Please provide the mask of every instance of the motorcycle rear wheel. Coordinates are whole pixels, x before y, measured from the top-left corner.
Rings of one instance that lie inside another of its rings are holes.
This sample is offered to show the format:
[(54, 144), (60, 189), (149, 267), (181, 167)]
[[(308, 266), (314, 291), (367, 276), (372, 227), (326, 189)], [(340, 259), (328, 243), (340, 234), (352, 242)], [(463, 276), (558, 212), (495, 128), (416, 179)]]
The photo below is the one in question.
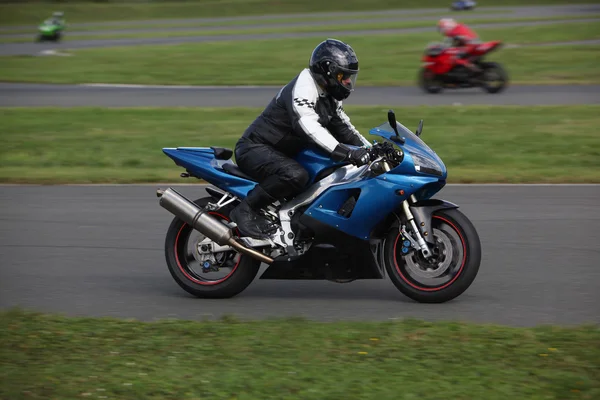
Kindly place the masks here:
[[(487, 92), (493, 94), (498, 93), (502, 91), (506, 88), (508, 81), (508, 75), (506, 71), (502, 65), (498, 63), (494, 62), (483, 62), (480, 66), (483, 70), (483, 77), (484, 82), (482, 88)], [(495, 77), (497, 85), (491, 85), (490, 82), (492, 77)]]
[[(253, 280), (259, 271), (261, 262), (249, 256), (233, 250), (226, 252), (214, 253), (220, 269), (228, 268), (220, 274), (214, 276), (213, 272), (205, 271), (196, 257), (201, 257), (197, 251), (196, 242), (205, 238), (202, 234), (180, 219), (176, 216), (172, 221), (168, 229), (165, 240), (165, 256), (169, 272), (178, 285), (187, 292), (199, 298), (230, 298), (242, 292)], [(229, 205), (216, 211), (207, 212), (216, 218), (228, 221), (233, 206)], [(213, 197), (204, 197), (193, 202), (201, 207), (205, 207), (209, 201), (214, 201)], [(193, 235), (198, 235), (199, 239), (193, 239)]]

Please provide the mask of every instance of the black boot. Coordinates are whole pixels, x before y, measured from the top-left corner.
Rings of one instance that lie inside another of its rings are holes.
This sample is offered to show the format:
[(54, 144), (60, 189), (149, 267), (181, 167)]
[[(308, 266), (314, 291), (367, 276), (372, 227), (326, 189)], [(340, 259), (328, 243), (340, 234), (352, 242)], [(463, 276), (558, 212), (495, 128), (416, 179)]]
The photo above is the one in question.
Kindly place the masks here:
[(242, 236), (246, 236), (258, 239), (263, 239), (269, 237), (268, 233), (272, 233), (276, 231), (277, 227), (270, 221), (257, 212), (261, 209), (276, 201), (276, 199), (272, 197), (258, 185), (249, 192), (247, 197), (236, 207), (231, 211), (230, 216), (233, 222), (237, 223), (237, 228)]

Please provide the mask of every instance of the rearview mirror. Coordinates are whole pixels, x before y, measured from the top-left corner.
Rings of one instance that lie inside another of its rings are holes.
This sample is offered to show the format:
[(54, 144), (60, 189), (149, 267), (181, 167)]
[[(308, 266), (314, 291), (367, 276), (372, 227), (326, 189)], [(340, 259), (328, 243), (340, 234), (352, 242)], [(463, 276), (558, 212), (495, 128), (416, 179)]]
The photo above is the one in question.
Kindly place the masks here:
[(389, 110), (388, 113), (388, 121), (392, 128), (396, 134), (396, 136), (400, 136), (399, 135), (397, 128), (397, 124), (395, 116), (395, 112), (394, 114), (393, 110)]
[(396, 134), (396, 136), (395, 137), (391, 137), (392, 140), (401, 144), (405, 144), (405, 140), (401, 137), (400, 136), (397, 128), (397, 124), (395, 116), (395, 114), (393, 110), (389, 110), (388, 113), (388, 121), (392, 128)]
[(423, 127), (423, 119), (421, 119), (417, 129), (415, 133), (418, 137), (421, 135)]

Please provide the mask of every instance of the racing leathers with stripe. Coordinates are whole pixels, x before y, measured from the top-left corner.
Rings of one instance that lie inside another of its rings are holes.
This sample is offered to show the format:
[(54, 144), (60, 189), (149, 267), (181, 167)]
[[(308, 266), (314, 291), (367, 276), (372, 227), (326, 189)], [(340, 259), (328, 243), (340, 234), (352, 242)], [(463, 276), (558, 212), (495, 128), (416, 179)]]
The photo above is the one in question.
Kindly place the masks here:
[[(246, 130), (236, 145), (235, 150), (236, 162), (241, 169), (259, 183), (248, 195), (244, 202), (255, 211), (278, 200), (289, 199), (302, 192), (309, 180), (309, 173), (293, 158), (298, 152), (309, 147), (317, 146), (335, 159), (345, 159), (357, 165), (365, 164), (369, 159), (365, 148), (372, 146), (352, 124), (344, 110), (341, 102), (328, 95), (314, 80), (307, 67), (277, 93), (265, 109)], [(244, 235), (260, 238), (265, 236), (259, 231), (269, 231), (269, 227), (263, 225), (251, 229), (247, 223), (239, 224), (250, 215), (239, 215), (243, 210), (234, 210), (231, 215), (240, 230), (245, 229)], [(359, 146), (352, 148), (344, 145)], [(260, 225), (257, 219), (255, 224)]]

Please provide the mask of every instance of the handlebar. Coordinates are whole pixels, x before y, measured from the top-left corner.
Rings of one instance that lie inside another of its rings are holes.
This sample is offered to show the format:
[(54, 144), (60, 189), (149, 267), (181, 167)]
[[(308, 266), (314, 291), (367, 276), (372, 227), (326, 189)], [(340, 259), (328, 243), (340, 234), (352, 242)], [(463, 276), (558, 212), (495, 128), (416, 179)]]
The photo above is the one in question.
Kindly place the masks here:
[(401, 148), (394, 147), (391, 143), (387, 142), (383, 142), (374, 144), (371, 148), (367, 149), (371, 162), (381, 157), (385, 158), (387, 161), (391, 162), (396, 165), (400, 164), (404, 157), (404, 153)]

